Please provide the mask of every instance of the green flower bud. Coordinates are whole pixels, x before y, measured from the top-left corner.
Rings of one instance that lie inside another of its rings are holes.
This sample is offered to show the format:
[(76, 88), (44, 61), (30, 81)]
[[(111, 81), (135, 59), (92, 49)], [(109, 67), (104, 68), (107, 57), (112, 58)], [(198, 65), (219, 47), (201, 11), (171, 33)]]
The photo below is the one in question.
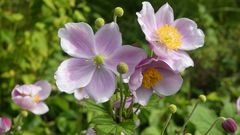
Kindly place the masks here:
[(104, 62), (104, 57), (101, 55), (96, 55), (94, 59), (94, 63), (97, 65), (102, 65)]
[(102, 18), (98, 18), (95, 20), (95, 24), (96, 28), (100, 28), (105, 24), (105, 20)]
[(171, 113), (176, 113), (177, 109), (176, 105), (172, 104), (170, 106), (169, 104), (169, 109)]
[(27, 117), (28, 116), (28, 112), (26, 111), (22, 111), (21, 114), (23, 117)]
[(126, 63), (122, 62), (120, 62), (117, 66), (117, 70), (120, 74), (124, 74), (128, 72), (128, 65)]
[(199, 98), (200, 101), (204, 103), (205, 103), (207, 99), (205, 95), (200, 95)]
[(124, 12), (123, 8), (119, 7), (116, 7), (114, 10), (114, 15), (118, 17), (122, 17), (124, 13)]
[(193, 135), (191, 133), (187, 133), (184, 135)]

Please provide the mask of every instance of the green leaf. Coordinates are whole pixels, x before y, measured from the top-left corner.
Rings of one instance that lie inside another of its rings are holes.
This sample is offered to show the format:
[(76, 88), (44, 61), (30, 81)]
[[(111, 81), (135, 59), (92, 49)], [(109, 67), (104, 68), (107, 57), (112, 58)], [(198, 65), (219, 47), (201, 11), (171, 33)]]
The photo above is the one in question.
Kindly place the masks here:
[(96, 104), (94, 101), (90, 100), (86, 100), (82, 102), (83, 106), (86, 107), (87, 110), (94, 112), (97, 114), (102, 114), (107, 115), (108, 113), (106, 108), (104, 108), (104, 106), (100, 104)]
[(152, 127), (149, 127), (145, 129), (144, 130), (141, 134), (142, 135), (160, 135), (160, 132), (158, 128), (154, 126), (150, 126)]
[[(195, 111), (190, 120), (196, 127), (197, 132), (201, 133), (202, 134), (203, 134), (208, 130), (211, 125), (217, 118), (216, 114), (215, 113), (204, 106), (202, 105), (198, 105), (198, 106)], [(209, 134), (210, 135), (223, 135), (223, 132), (222, 134), (220, 126), (219, 124), (221, 123), (218, 123), (217, 126), (214, 127)], [(190, 107), (188, 109), (190, 113), (192, 111), (192, 107)]]

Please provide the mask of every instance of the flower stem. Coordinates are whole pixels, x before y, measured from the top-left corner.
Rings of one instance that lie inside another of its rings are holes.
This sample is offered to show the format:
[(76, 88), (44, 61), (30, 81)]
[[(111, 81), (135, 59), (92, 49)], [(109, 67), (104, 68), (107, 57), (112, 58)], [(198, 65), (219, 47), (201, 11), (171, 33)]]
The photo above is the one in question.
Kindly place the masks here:
[(122, 121), (122, 115), (124, 106), (123, 101), (123, 92), (124, 88), (123, 83), (122, 79), (123, 81), (122, 74), (120, 74), (120, 79), (119, 77), (120, 81), (120, 104), (119, 117), (121, 123)]
[(169, 114), (171, 115), (169, 115), (165, 125), (162, 131), (161, 135), (164, 135), (165, 131), (167, 128), (171, 119), (172, 115), (172, 113)]
[(222, 117), (217, 118), (215, 121), (214, 121), (210, 127), (204, 135), (208, 135), (208, 134), (213, 128), (219, 120), (224, 120), (224, 118)]
[(180, 133), (182, 133), (184, 135), (184, 132), (185, 128), (193, 114), (197, 107), (200, 101), (198, 100), (194, 106), (194, 107), (187, 119), (182, 128), (182, 129)]
[(117, 16), (115, 14), (113, 17), (114, 22), (117, 23)]
[(150, 57), (154, 56), (153, 55), (153, 50), (151, 50)]

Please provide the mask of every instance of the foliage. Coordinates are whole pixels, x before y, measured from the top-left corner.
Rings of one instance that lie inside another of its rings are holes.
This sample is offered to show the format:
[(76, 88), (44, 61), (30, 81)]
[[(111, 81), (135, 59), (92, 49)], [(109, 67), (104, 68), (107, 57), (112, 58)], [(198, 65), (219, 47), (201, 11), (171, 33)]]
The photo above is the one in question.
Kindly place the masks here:
[[(139, 115), (141, 124), (137, 129), (134, 129), (135, 121), (128, 121), (124, 123), (116, 123), (109, 115), (105, 107), (94, 103), (90, 101), (85, 101), (77, 102), (72, 95), (66, 95), (57, 91), (54, 80), (54, 74), (61, 61), (66, 58), (66, 54), (62, 52), (57, 35), (58, 29), (68, 22), (77, 22), (82, 21), (87, 22), (93, 25), (96, 18), (102, 17), (108, 22), (112, 21), (113, 10), (115, 7), (120, 6), (124, 8), (124, 16), (119, 20), (120, 30), (127, 34), (123, 35), (124, 44), (132, 44), (146, 48), (146, 43), (144, 36), (137, 23), (135, 12), (140, 11), (141, 5), (141, 1), (135, 1), (117, 0), (113, 1), (97, 0), (31, 0), (16, 0), (12, 1), (6, 0), (0, 0), (0, 61), (1, 65), (0, 72), (0, 116), (5, 115), (15, 117), (19, 114), (19, 108), (11, 100), (11, 91), (16, 84), (32, 83), (40, 79), (45, 79), (50, 81), (54, 90), (47, 102), (50, 108), (49, 113), (41, 117), (30, 114), (28, 118), (24, 120), (24, 135), (40, 134), (58, 134), (71, 135), (76, 133), (80, 134), (84, 134), (87, 128), (97, 124), (97, 132), (105, 134), (123, 131), (127, 134), (131, 134), (134, 130), (138, 133), (144, 135), (159, 135), (164, 123), (160, 122), (166, 120), (167, 113), (166, 108), (171, 102), (178, 106), (177, 114), (173, 118), (167, 131), (169, 135), (174, 134), (182, 126), (186, 115), (199, 94), (206, 94), (208, 98), (207, 104), (200, 105), (187, 128), (189, 132), (201, 135), (217, 116), (234, 117), (240, 124), (240, 116), (236, 114), (235, 102), (237, 97), (240, 96), (240, 54), (240, 22), (240, 2), (237, 0), (210, 0), (206, 1), (202, 0), (172, 0), (168, 1), (174, 8), (176, 17), (186, 17), (195, 20), (203, 30), (206, 36), (205, 46), (191, 54), (195, 62), (195, 68), (191, 68), (182, 74), (184, 77), (184, 84), (180, 92), (173, 96), (160, 99), (154, 94), (149, 104), (143, 109)], [(163, 0), (159, 1), (153, 0), (152, 5), (157, 9), (167, 1)], [(224, 134), (219, 124), (211, 134), (219, 135)]]

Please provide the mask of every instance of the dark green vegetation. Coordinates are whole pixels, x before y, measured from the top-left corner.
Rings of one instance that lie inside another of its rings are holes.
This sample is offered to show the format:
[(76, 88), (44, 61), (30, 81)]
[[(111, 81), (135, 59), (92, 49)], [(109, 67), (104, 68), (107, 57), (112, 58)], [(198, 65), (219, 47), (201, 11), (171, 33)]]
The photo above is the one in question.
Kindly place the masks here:
[[(118, 19), (123, 38), (123, 44), (133, 44), (137, 46), (147, 48), (144, 36), (137, 22), (136, 12), (141, 10), (142, 5), (140, 0), (0, 0), (0, 116), (6, 115), (12, 118), (17, 116), (21, 109), (11, 101), (11, 91), (16, 84), (33, 83), (38, 80), (44, 79), (50, 81), (53, 87), (53, 91), (50, 98), (47, 100), (50, 110), (47, 114), (40, 117), (30, 114), (24, 121), (24, 134), (29, 135), (55, 134), (72, 135), (87, 129), (93, 118), (93, 123), (100, 121), (108, 121), (103, 117), (99, 117), (95, 119), (96, 112), (101, 111), (101, 107), (84, 102), (77, 102), (72, 95), (61, 93), (56, 89), (54, 78), (54, 73), (61, 62), (68, 57), (61, 49), (57, 33), (58, 29), (68, 22), (76, 22), (83, 21), (88, 23), (93, 26), (96, 18), (103, 17), (107, 23), (112, 21), (113, 9), (117, 6), (121, 6), (125, 11), (124, 16)], [(205, 94), (208, 98), (207, 102), (198, 107), (190, 122), (187, 127), (187, 131), (199, 135), (204, 133), (210, 125), (218, 116), (233, 117), (240, 123), (240, 116), (237, 115), (235, 104), (236, 100), (240, 95), (240, 0), (172, 0), (168, 3), (173, 7), (176, 18), (185, 17), (193, 19), (204, 32), (206, 36), (205, 46), (191, 53), (190, 54), (195, 62), (195, 67), (187, 69), (183, 74), (184, 84), (180, 92), (173, 96), (160, 99), (154, 96), (148, 106), (144, 107), (140, 115), (141, 126), (136, 131), (145, 135), (158, 135), (167, 117), (167, 106), (172, 103), (178, 105), (178, 110), (170, 124), (167, 130), (169, 135), (175, 134), (175, 130), (182, 126), (187, 113), (189, 113), (199, 94)], [(152, 5), (157, 9), (163, 5), (166, 1), (156, 0), (151, 0)], [(219, 124), (211, 133), (213, 135), (223, 135), (224, 133)]]

